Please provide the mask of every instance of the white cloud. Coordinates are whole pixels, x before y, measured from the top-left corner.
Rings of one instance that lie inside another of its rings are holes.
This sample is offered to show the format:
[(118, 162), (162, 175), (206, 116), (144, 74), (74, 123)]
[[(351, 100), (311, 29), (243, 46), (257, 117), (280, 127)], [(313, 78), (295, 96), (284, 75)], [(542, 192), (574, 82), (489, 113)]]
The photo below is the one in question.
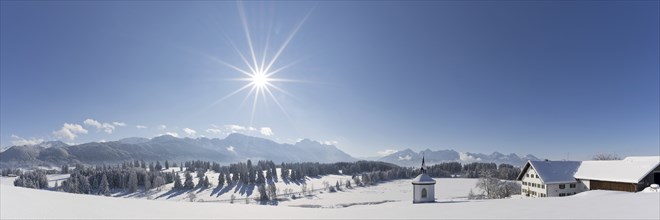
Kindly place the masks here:
[(95, 120), (91, 119), (86, 119), (84, 122), (85, 125), (95, 127), (98, 129), (96, 130), (102, 130), (107, 133), (110, 134), (114, 131), (115, 128), (116, 127), (111, 124), (107, 123), (101, 123)]
[(326, 145), (338, 145), (339, 142), (335, 140), (329, 140), (327, 141), (323, 141), (322, 143)]
[(190, 128), (183, 128), (182, 130), (189, 136), (195, 136), (195, 134), (198, 133), (194, 130)]
[(73, 140), (77, 138), (78, 134), (86, 134), (89, 132), (88, 131), (78, 124), (72, 124), (64, 123), (63, 127), (59, 130), (53, 132), (53, 135), (61, 139), (66, 139)]
[(274, 134), (271, 128), (267, 127), (261, 127), (260, 129), (260, 133), (265, 136), (270, 136), (274, 135)]
[(165, 125), (159, 125), (158, 128), (160, 130), (164, 130), (168, 127)]
[(399, 156), (398, 159), (399, 160), (404, 160), (408, 161), (412, 159), (413, 158), (409, 155), (407, 155), (403, 157)]
[(210, 128), (205, 130), (207, 133), (214, 134), (221, 134), (223, 133), (221, 129), (214, 128)]
[(230, 146), (226, 148), (228, 151), (236, 153), (235, 152), (235, 148), (232, 146)]
[(248, 127), (248, 130), (251, 131), (256, 131), (257, 129), (253, 127)]
[(18, 146), (27, 145), (35, 145), (43, 142), (44, 140), (40, 138), (39, 139), (35, 138), (26, 139), (13, 134), (11, 136), (11, 141), (12, 145)]
[(146, 129), (147, 127), (148, 126), (140, 125), (136, 125), (136, 128), (139, 129)]
[(113, 122), (112, 124), (116, 126), (122, 126), (120, 127), (126, 126), (126, 123), (122, 122)]
[(397, 150), (391, 149), (386, 149), (382, 151), (379, 151), (376, 153), (382, 157), (398, 152)]
[(162, 135), (169, 135), (175, 137), (179, 137), (179, 134), (175, 132), (167, 132)]

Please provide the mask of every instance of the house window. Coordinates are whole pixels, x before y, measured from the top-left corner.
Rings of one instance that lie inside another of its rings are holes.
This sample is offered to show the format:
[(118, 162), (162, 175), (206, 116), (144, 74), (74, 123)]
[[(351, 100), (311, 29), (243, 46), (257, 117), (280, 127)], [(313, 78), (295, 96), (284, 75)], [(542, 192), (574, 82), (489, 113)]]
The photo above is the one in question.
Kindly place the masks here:
[(541, 185), (541, 188), (544, 189), (545, 189), (545, 185)]
[(427, 198), (427, 192), (426, 188), (423, 188), (421, 192), (421, 197), (423, 198)]
[(576, 188), (576, 184), (575, 183), (571, 183), (573, 184), (570, 184), (570, 188)]
[(566, 194), (564, 193), (560, 193), (559, 196), (562, 197), (566, 196)]
[(527, 172), (526, 177), (529, 177), (529, 173), (528, 174)]
[(559, 187), (559, 189), (565, 189), (565, 184), (560, 184)]
[(536, 174), (536, 178), (539, 178), (538, 174)]

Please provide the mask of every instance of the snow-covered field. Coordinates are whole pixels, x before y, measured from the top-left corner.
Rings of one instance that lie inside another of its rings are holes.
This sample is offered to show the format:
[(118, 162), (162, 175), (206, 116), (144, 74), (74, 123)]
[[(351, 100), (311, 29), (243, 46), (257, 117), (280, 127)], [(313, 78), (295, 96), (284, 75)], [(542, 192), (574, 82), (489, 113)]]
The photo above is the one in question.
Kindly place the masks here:
[[(496, 200), (469, 201), (464, 198), (477, 181), (473, 179), (436, 179), (436, 203), (412, 205), (411, 198), (412, 187), (409, 180), (392, 181), (369, 187), (358, 187), (354, 189), (334, 193), (318, 192), (314, 196), (280, 202), (277, 206), (248, 204), (239, 200), (234, 204), (223, 202), (208, 202), (228, 198), (235, 193), (238, 200), (242, 192), (232, 190), (220, 195), (211, 188), (201, 191), (196, 190), (196, 200), (202, 199), (207, 202), (182, 202), (188, 200), (186, 193), (168, 199), (166, 195), (171, 184), (158, 191), (154, 190), (147, 195), (139, 193), (121, 196), (130, 198), (124, 198), (74, 194), (16, 187), (12, 185), (13, 178), (2, 178), (0, 186), (0, 219), (28, 218), (33, 219), (92, 219), (96, 218), (167, 219), (253, 218), (284, 219), (298, 218), (391, 219), (432, 219), (455, 218), (544, 219), (660, 219), (660, 193), (647, 192), (633, 193), (602, 191), (591, 191), (568, 197), (528, 199), (519, 198)], [(321, 188), (324, 180), (334, 184), (337, 180), (348, 179), (347, 176), (330, 175), (317, 179), (308, 179), (307, 184), (310, 189), (313, 184), (315, 189)], [(300, 191), (300, 185), (277, 182), (279, 189), (290, 187), (295, 191)], [(53, 180), (65, 177), (60, 175), (48, 178)]]

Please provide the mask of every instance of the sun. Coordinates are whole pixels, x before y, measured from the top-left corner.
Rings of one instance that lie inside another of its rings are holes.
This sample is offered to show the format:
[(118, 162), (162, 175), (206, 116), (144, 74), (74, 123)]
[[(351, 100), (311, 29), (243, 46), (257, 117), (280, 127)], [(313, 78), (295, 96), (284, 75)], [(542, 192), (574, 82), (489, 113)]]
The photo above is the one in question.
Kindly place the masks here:
[(254, 86), (262, 88), (266, 87), (269, 83), (270, 79), (267, 75), (261, 72), (258, 72), (254, 73), (251, 79), (251, 83), (255, 85)]
[(216, 101), (216, 104), (245, 90), (249, 91), (243, 102), (245, 102), (249, 97), (253, 97), (250, 124), (252, 124), (258, 102), (265, 102), (268, 97), (277, 105), (289, 119), (289, 116), (274, 94), (275, 91), (290, 96), (292, 96), (278, 85), (285, 82), (303, 82), (298, 80), (278, 78), (275, 78), (275, 75), (292, 66), (295, 62), (284, 65), (277, 65), (278, 60), (302, 25), (309, 16), (311, 11), (296, 25), (291, 33), (284, 40), (281, 46), (272, 54), (268, 54), (272, 27), (269, 27), (267, 34), (264, 48), (255, 48), (250, 30), (242, 4), (239, 1), (239, 14), (241, 18), (243, 29), (246, 39), (247, 47), (248, 51), (241, 51), (230, 39), (229, 42), (244, 63), (243, 68), (215, 59), (217, 61), (239, 73), (244, 75), (244, 78), (233, 78), (235, 80), (248, 82), (243, 86), (227, 95)]

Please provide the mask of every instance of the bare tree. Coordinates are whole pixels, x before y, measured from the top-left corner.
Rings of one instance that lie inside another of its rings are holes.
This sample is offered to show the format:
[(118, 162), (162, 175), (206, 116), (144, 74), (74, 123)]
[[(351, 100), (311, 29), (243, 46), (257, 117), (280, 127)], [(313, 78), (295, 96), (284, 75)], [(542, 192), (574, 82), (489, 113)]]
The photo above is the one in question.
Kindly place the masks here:
[(602, 153), (595, 155), (593, 158), (593, 160), (621, 160), (622, 158), (615, 154)]

